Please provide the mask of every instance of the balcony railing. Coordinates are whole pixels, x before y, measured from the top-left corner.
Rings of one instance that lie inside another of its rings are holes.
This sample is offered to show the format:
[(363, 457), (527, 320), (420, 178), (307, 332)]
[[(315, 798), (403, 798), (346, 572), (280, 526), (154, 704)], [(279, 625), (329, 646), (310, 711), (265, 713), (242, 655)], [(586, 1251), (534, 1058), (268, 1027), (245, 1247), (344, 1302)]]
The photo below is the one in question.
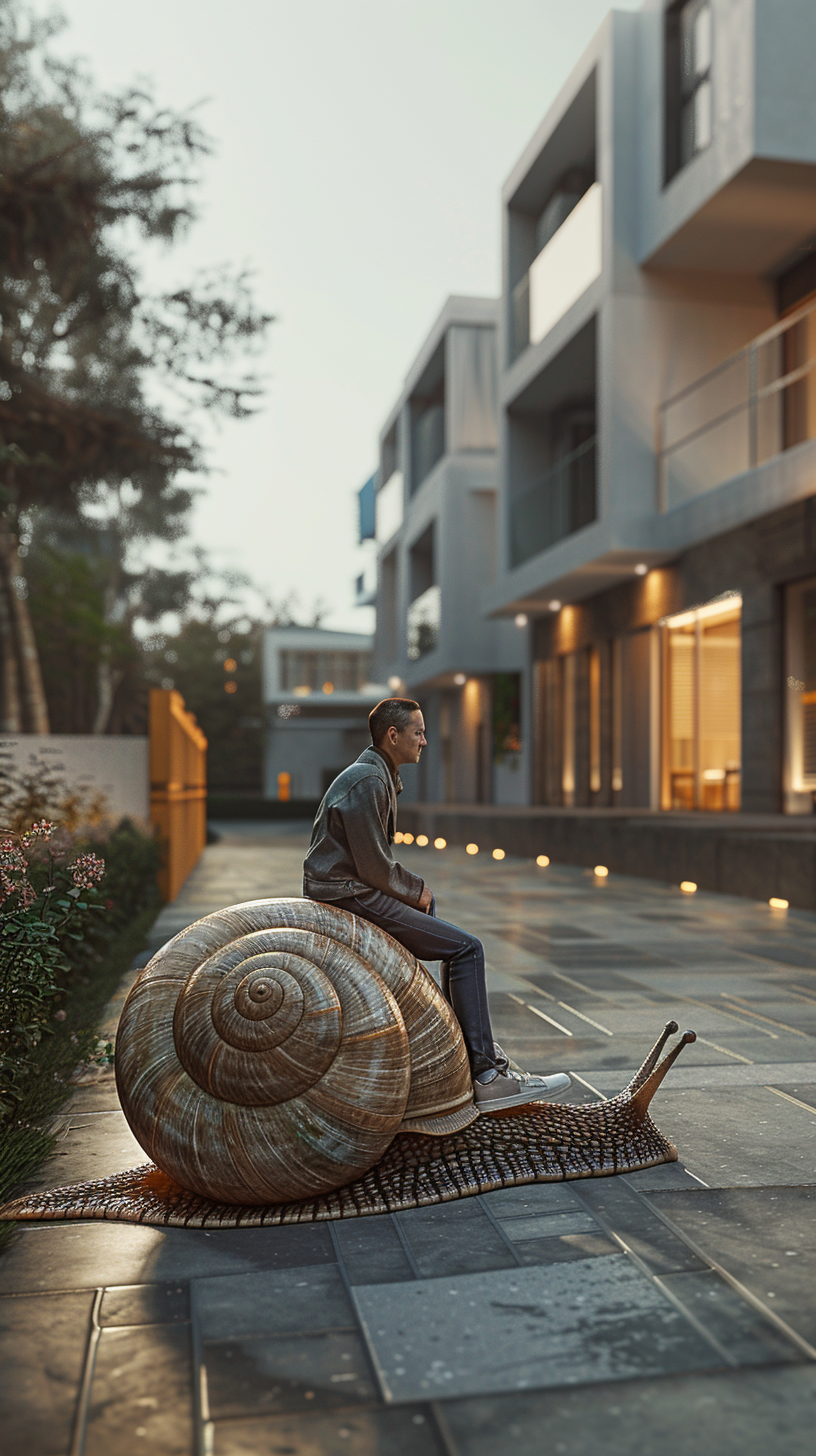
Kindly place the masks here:
[(407, 615), (407, 654), (410, 661), (415, 661), (427, 653), (435, 649), (438, 643), (441, 618), (441, 594), (439, 585), (432, 585), (409, 605)]
[(596, 487), (596, 437), (593, 436), (557, 462), (528, 490), (511, 499), (511, 548), (512, 564), (516, 566), (554, 545), (562, 539), (592, 522), (596, 517), (597, 504)]
[(816, 437), (816, 304), (808, 304), (759, 336), (747, 346), (667, 401), (659, 408), (659, 452), (658, 509), (667, 511), (769, 460), (797, 444)]

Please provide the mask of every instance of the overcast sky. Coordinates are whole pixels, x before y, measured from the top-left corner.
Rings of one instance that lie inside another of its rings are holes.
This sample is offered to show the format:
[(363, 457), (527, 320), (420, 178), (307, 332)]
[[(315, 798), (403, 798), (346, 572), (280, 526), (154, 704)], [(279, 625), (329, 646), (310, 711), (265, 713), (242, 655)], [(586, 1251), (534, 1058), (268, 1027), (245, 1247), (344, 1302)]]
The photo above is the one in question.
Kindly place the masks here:
[[(330, 608), (328, 625), (367, 631), (372, 613), (353, 607), (355, 492), (374, 468), (376, 437), (419, 345), (448, 293), (496, 294), (500, 283), (499, 198), (501, 184), (609, 7), (606, 0), (228, 0), (140, 0), (62, 0), (69, 25), (59, 49), (86, 56), (100, 85), (117, 87), (145, 74), (154, 78), (160, 100), (176, 108), (207, 99), (200, 118), (216, 139), (217, 153), (206, 165), (202, 220), (177, 256), (178, 271), (228, 260), (255, 269), (259, 300), (276, 317), (263, 366), (270, 377), (263, 412), (251, 422), (227, 424), (214, 439), (212, 458), (220, 472), (210, 479), (193, 518), (193, 534), (222, 564), (242, 567), (275, 599), (295, 590), (305, 606), (322, 596)], [(618, 8), (637, 9), (640, 0), (618, 0)]]

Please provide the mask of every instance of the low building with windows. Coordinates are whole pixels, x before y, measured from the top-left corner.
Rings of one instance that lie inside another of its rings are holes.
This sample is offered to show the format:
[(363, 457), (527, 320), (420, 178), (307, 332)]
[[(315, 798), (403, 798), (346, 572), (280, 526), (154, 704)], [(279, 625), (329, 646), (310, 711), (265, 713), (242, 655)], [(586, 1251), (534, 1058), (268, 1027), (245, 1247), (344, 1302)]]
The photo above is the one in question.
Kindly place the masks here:
[(488, 298), (449, 298), (423, 344), (381, 434), (375, 485), (374, 533), (377, 545), (376, 671), (394, 693), (416, 698), (422, 704), (430, 746), (416, 773), (405, 774), (404, 801), (524, 803), (524, 746), (520, 734), (522, 674), (525, 662), (525, 636), (515, 624), (483, 614), (480, 595), (497, 573), (497, 302)]
[[(523, 817), (501, 829), (531, 848), (592, 864), (602, 849), (618, 866), (816, 905), (810, 848), (816, 777), (816, 91), (812, 85), (816, 7), (807, 0), (648, 0), (638, 12), (610, 13), (513, 170), (503, 193), (503, 284), (498, 316), (496, 572), (465, 611), (477, 636), (487, 623), (525, 618), (520, 725)], [(749, 853), (746, 834), (777, 836)], [(795, 846), (777, 874), (782, 840)]]
[(372, 639), (369, 635), (298, 626), (269, 627), (264, 634), (263, 694), (266, 716), (264, 772), (264, 794), (267, 799), (319, 801), (334, 777), (369, 745), (368, 714), (388, 690), (372, 680)]

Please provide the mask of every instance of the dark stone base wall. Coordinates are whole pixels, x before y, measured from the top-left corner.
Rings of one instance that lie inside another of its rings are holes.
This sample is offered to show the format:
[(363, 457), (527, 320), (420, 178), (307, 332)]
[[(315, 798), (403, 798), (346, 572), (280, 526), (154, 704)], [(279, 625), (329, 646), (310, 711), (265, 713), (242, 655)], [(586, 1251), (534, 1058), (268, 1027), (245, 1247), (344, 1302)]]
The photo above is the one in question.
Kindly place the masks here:
[[(775, 897), (787, 899), (793, 908), (816, 910), (816, 818), (790, 819), (775, 815), (762, 822), (761, 817), (651, 814), (642, 812), (541, 809), (504, 809), (496, 807), (416, 804), (400, 808), (399, 821), (401, 831), (445, 838), (449, 845), (479, 844), (481, 855), (501, 847), (507, 854), (532, 859), (544, 853), (554, 862), (583, 866), (605, 865), (611, 872), (657, 880), (678, 886), (683, 879), (695, 882), (699, 888), (762, 901)], [(433, 885), (434, 850), (428, 847), (428, 878)]]

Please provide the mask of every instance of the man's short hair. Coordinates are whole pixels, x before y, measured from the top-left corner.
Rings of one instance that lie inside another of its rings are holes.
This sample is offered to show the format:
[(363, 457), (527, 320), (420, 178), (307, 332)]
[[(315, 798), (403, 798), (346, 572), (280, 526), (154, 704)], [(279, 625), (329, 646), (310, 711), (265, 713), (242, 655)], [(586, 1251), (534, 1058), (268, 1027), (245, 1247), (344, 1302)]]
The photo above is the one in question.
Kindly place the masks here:
[(420, 710), (418, 702), (403, 698), (388, 698), (380, 702), (371, 712), (368, 720), (372, 743), (376, 748), (384, 737), (390, 727), (395, 726), (400, 733), (408, 726), (412, 714)]

